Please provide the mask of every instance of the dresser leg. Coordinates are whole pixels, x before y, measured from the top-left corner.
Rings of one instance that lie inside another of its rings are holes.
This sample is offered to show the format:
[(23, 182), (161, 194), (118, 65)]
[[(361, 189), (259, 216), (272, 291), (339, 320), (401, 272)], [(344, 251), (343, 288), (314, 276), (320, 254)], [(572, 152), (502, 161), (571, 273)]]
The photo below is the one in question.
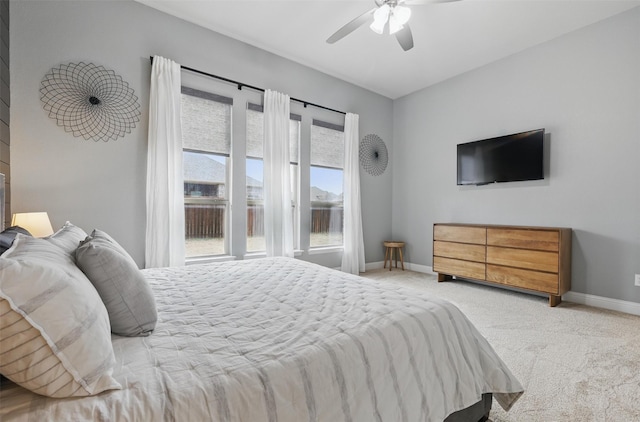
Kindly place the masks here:
[(557, 296), (551, 295), (549, 297), (549, 305), (550, 307), (554, 307), (561, 303), (561, 296)]
[(440, 273), (438, 273), (437, 278), (438, 276), (437, 281), (439, 282), (448, 281), (446, 280), (451, 280), (454, 278), (451, 276), (446, 274)]

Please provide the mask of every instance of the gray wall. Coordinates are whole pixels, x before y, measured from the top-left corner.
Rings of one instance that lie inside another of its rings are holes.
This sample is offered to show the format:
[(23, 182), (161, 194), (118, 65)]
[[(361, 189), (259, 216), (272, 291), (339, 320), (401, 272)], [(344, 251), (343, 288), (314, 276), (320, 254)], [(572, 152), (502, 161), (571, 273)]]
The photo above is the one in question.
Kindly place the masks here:
[[(150, 55), (162, 55), (184, 65), (238, 80), (249, 84), (277, 90), (295, 97), (336, 109), (358, 113), (360, 117), (360, 134), (375, 133), (383, 138), (392, 154), (393, 102), (389, 99), (290, 61), (133, 2), (94, 1), (90, 2), (52, 1), (12, 2), (11, 13), (11, 112), (13, 212), (48, 210), (55, 228), (68, 220), (88, 231), (97, 226), (112, 234), (142, 266), (144, 254), (146, 158)], [(129, 135), (116, 141), (94, 143), (67, 134), (50, 119), (41, 107), (38, 91), (42, 77), (54, 66), (73, 61), (91, 62), (110, 68), (123, 77), (135, 91), (142, 104), (142, 119), (138, 127)], [(375, 178), (361, 172), (366, 262), (383, 261), (381, 242), (391, 234), (391, 204), (386, 193), (390, 192), (392, 171), (390, 167), (385, 174)], [(339, 265), (339, 254), (307, 256), (303, 258), (333, 266)]]
[[(393, 210), (393, 237), (407, 241), (406, 259), (417, 264), (432, 265), (432, 225), (436, 222), (451, 222), (573, 227), (572, 291), (640, 303), (640, 288), (633, 285), (635, 274), (640, 270), (640, 7), (394, 101)], [(516, 182), (480, 187), (456, 187), (456, 144), (501, 135), (544, 127), (549, 134), (547, 174), (544, 181)]]

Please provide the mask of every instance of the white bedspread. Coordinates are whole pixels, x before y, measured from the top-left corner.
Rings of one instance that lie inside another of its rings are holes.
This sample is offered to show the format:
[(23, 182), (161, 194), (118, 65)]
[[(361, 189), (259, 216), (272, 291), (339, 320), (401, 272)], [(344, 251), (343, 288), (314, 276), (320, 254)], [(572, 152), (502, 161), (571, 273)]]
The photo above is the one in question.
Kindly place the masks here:
[(352, 421), (442, 421), (447, 415), (477, 402), (483, 393), (492, 392), (502, 407), (509, 408), (524, 390), (484, 338), (454, 305), (410, 290), (346, 274), (298, 260), (283, 258), (267, 259), (145, 270), (156, 296), (159, 319), (155, 332), (149, 337), (134, 338), (112, 337), (117, 363), (113, 374), (124, 388), (83, 399), (54, 399), (38, 396), (16, 386), (4, 387), (0, 393), (0, 420), (56, 421), (245, 421), (249, 422)]

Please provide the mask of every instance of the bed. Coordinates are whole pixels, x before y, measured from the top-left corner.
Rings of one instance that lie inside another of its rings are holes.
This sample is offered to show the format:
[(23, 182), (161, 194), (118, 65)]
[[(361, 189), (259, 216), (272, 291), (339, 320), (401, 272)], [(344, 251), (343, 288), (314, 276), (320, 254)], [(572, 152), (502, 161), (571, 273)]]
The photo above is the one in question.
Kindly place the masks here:
[(58, 399), (37, 395), (8, 381), (0, 389), (0, 420), (5, 422), (55, 420), (142, 421), (393, 421), (486, 420), (492, 397), (507, 411), (523, 393), (523, 388), (482, 335), (456, 306), (413, 290), (347, 274), (299, 260), (287, 258), (266, 258), (253, 260), (142, 270), (155, 296), (158, 318), (154, 332), (146, 337), (111, 337), (116, 362), (112, 375), (123, 387), (84, 398)]

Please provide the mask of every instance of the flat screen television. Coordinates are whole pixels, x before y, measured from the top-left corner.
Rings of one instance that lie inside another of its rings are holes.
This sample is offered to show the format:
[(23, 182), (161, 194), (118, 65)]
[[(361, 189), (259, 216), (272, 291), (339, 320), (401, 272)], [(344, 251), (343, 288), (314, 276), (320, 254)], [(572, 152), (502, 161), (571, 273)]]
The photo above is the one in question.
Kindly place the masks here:
[(530, 131), (460, 144), (457, 145), (457, 185), (483, 185), (493, 183), (544, 179), (544, 160), (543, 156), (544, 128)]

